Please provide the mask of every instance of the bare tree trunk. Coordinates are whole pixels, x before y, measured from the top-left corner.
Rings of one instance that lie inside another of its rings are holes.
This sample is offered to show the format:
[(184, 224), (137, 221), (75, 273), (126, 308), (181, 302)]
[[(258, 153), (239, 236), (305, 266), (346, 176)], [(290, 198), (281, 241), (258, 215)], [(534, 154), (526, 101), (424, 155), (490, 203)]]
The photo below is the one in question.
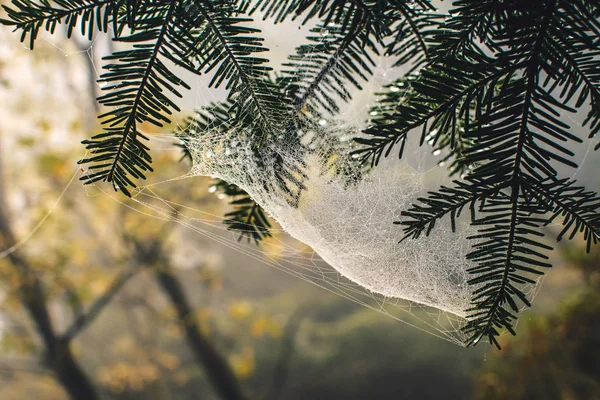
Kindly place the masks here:
[(165, 267), (162, 264), (155, 272), (157, 281), (176, 309), (178, 314), (178, 318), (185, 331), (185, 335), (192, 350), (199, 363), (204, 366), (207, 375), (214, 388), (223, 399), (230, 400), (243, 400), (244, 398), (235, 375), (227, 363), (210, 342), (201, 332), (192, 309), (182, 286), (175, 276)]
[(227, 361), (220, 355), (209, 339), (202, 334), (199, 325), (189, 301), (181, 284), (175, 275), (171, 272), (161, 239), (156, 238), (147, 242), (140, 241), (125, 232), (125, 239), (132, 243), (138, 265), (152, 269), (157, 282), (176, 309), (179, 323), (184, 330), (188, 342), (198, 362), (204, 369), (211, 384), (220, 397), (226, 400), (245, 400), (244, 396), (237, 380)]
[[(20, 284), (19, 296), (22, 303), (32, 319), (45, 347), (48, 366), (52, 369), (61, 383), (72, 399), (77, 400), (95, 400), (99, 398), (91, 382), (76, 361), (68, 341), (64, 341), (55, 332), (47, 306), (47, 299), (42, 281), (36, 275), (30, 264), (16, 250), (9, 253), (8, 257), (19, 277)], [(6, 249), (12, 247), (16, 242), (10, 223), (4, 189), (4, 180), (1, 161), (0, 164), (0, 249)]]

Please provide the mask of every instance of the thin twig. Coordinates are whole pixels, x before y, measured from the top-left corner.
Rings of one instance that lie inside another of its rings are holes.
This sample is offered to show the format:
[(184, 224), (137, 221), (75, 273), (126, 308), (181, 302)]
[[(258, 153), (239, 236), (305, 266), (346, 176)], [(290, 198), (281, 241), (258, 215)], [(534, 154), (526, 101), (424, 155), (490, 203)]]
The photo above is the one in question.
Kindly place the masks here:
[(292, 356), (295, 350), (295, 345), (297, 333), (301, 322), (307, 308), (300, 308), (290, 317), (286, 325), (280, 347), (279, 355), (274, 367), (271, 385), (264, 400), (276, 400), (281, 397), (289, 372), (291, 364)]
[(116, 295), (132, 277), (136, 274), (138, 270), (129, 269), (123, 272), (122, 272), (115, 278), (107, 291), (100, 297), (96, 300), (94, 304), (90, 307), (86, 313), (76, 318), (72, 325), (66, 330), (62, 337), (64, 341), (68, 342), (72, 340), (83, 330), (96, 319), (103, 310), (112, 300)]

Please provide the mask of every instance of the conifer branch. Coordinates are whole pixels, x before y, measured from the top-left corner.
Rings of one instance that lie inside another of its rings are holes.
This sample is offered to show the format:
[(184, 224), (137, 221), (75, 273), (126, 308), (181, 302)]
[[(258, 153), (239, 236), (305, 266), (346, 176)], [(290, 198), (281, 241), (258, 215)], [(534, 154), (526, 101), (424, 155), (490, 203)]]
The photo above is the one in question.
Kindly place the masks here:
[[(104, 88), (113, 92), (98, 98), (99, 102), (107, 106), (119, 107), (101, 116), (103, 124), (108, 125), (105, 132), (83, 142), (91, 152), (91, 157), (81, 159), (79, 163), (95, 163), (90, 169), (100, 170), (83, 176), (82, 180), (88, 184), (101, 180), (113, 183), (115, 189), (129, 195), (128, 185), (135, 187), (135, 183), (128, 178), (128, 174), (137, 179), (145, 179), (143, 171), (152, 171), (150, 165), (151, 159), (147, 152), (148, 148), (138, 140), (147, 138), (138, 130), (138, 123), (148, 121), (158, 126), (170, 120), (161, 113), (172, 113), (166, 104), (178, 110), (180, 109), (161, 92), (160, 85), (175, 94), (181, 96), (167, 81), (189, 88), (184, 82), (177, 78), (167, 76), (168, 72), (158, 57), (168, 35), (169, 25), (173, 23), (178, 1), (169, 1), (167, 6), (158, 8), (150, 7), (146, 10), (146, 18), (141, 24), (142, 31), (126, 38), (121, 36), (120, 41), (153, 42), (152, 44), (141, 46), (134, 50), (118, 53), (106, 59), (119, 59), (123, 64), (111, 64), (106, 67), (109, 71), (100, 78), (107, 83), (117, 81), (121, 83)], [(153, 14), (161, 12), (165, 13), (157, 21)], [(127, 82), (133, 77), (139, 78), (134, 84)], [(133, 89), (129, 87), (135, 85)]]
[[(259, 33), (258, 29), (237, 27), (233, 24), (251, 21), (251, 19), (240, 19), (235, 21), (221, 11), (206, 0), (194, 0), (210, 31), (209, 35), (214, 35), (214, 38), (208, 39), (199, 44), (206, 50), (200, 55), (201, 63), (200, 68), (208, 72), (214, 67), (213, 63), (221, 58), (220, 51), (226, 55), (220, 62), (222, 63), (211, 81), (210, 86), (218, 87), (225, 78), (226, 68), (229, 64), (236, 73), (228, 78), (227, 88), (231, 89), (230, 98), (235, 98), (236, 102), (233, 108), (237, 108), (239, 119), (244, 120), (258, 116), (259, 121), (256, 125), (265, 131), (259, 133), (258, 142), (263, 142), (267, 135), (276, 135), (281, 125), (282, 114), (285, 109), (284, 103), (274, 91), (274, 87), (267, 84), (266, 79), (271, 68), (262, 65), (268, 60), (247, 57), (247, 54), (268, 50), (261, 45), (261, 39), (254, 38), (250, 41), (239, 40), (237, 35)], [(248, 101), (252, 104), (251, 109), (247, 107)]]
[[(496, 84), (503, 78), (510, 77), (521, 65), (517, 65), (506, 68), (500, 68), (492, 63), (478, 69), (473, 69), (468, 63), (456, 62), (454, 67), (440, 66), (436, 69), (422, 71), (418, 82), (408, 82), (415, 91), (407, 101), (397, 106), (394, 114), (378, 120), (383, 122), (365, 130), (366, 136), (355, 138), (356, 143), (364, 146), (355, 151), (362, 163), (370, 162), (372, 166), (377, 165), (382, 157), (387, 157), (395, 145), (406, 142), (406, 135), (414, 129), (422, 127), (421, 144), (428, 133), (428, 127), (432, 130), (437, 129), (439, 137), (445, 135), (452, 138), (450, 144), (453, 148), (456, 136), (456, 131), (459, 127), (456, 121), (456, 115), (465, 115), (464, 125), (468, 126), (472, 123), (466, 110), (472, 99), (485, 97), (488, 91), (493, 91)], [(470, 77), (455, 75), (460, 69), (470, 71)], [(399, 157), (402, 158), (404, 146), (400, 145)], [(449, 89), (443, 92), (440, 88)], [(434, 122), (429, 123), (432, 118)]]
[[(5, 5), (1, 6), (7, 12), (8, 19), (0, 19), (1, 24), (14, 27), (16, 31), (20, 30), (22, 43), (29, 35), (31, 49), (33, 49), (40, 30), (44, 29), (53, 35), (57, 26), (63, 23), (67, 25), (67, 37), (71, 38), (72, 32), (79, 26), (83, 35), (92, 40), (95, 27), (106, 33), (111, 23), (116, 33), (120, 32), (119, 23), (122, 14), (121, 9), (126, 5), (131, 9), (137, 1), (125, 0), (41, 0), (39, 4), (26, 0), (15, 0), (11, 3), (15, 8)], [(133, 18), (127, 18), (128, 22)]]

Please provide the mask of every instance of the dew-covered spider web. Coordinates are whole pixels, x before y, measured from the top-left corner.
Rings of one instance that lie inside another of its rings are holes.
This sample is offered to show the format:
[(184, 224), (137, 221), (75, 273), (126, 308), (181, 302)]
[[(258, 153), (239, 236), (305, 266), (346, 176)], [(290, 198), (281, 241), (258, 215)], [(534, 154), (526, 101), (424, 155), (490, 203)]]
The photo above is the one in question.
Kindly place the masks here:
[[(218, 234), (210, 229), (217, 225), (224, 232), (223, 219), (186, 204), (176, 204), (163, 195), (157, 195), (155, 186), (145, 186), (134, 192), (135, 200), (150, 214), (175, 221), (234, 250), (338, 295), (456, 344), (464, 344), (465, 338), (462, 329), (475, 287), (468, 284), (470, 263), (466, 258), (474, 241), (467, 239), (476, 232), (466, 221), (459, 221), (456, 231), (452, 232), (449, 222), (438, 224), (429, 236), (399, 241), (403, 235), (401, 226), (392, 223), (399, 220), (401, 212), (430, 190), (447, 181), (447, 173), (443, 167), (436, 167), (436, 156), (422, 156), (416, 144), (409, 145), (409, 156), (401, 161), (393, 157), (370, 170), (365, 170), (352, 156), (353, 143), (350, 139), (354, 133), (358, 135), (364, 123), (349, 107), (337, 120), (319, 120), (312, 131), (300, 132), (301, 142), (288, 143), (283, 139), (271, 141), (259, 150), (237, 129), (208, 129), (187, 132), (186, 145), (192, 155), (193, 167), (185, 177), (191, 185), (199, 183), (198, 176), (218, 178), (242, 188), (278, 223), (277, 229), (308, 246), (300, 247), (282, 239), (277, 240), (275, 253), (268, 246), (275, 246), (269, 241), (257, 247), (253, 242), (238, 241), (239, 233)], [(293, 174), (284, 185), (278, 185), (280, 163)], [(289, 190), (295, 181), (303, 183), (297, 197), (291, 196)], [(214, 123), (222, 127), (227, 121), (219, 120)], [(206, 190), (215, 191), (214, 185)]]
[[(194, 164), (186, 177), (190, 185), (199, 184), (198, 176), (219, 178), (246, 191), (277, 224), (277, 228), (306, 246), (301, 247), (280, 239), (274, 256), (270, 241), (258, 247), (252, 242), (238, 241), (239, 233), (222, 234), (226, 229), (221, 217), (208, 214), (187, 204), (175, 204), (166, 195), (157, 196), (153, 186), (141, 187), (133, 193), (140, 210), (156, 217), (172, 220), (199, 234), (310, 283), (456, 344), (463, 344), (466, 340), (462, 331), (475, 287), (469, 285), (471, 262), (466, 258), (474, 242), (467, 238), (477, 232), (466, 221), (459, 221), (454, 233), (449, 222), (437, 224), (430, 235), (398, 242), (403, 236), (402, 227), (393, 223), (401, 218), (401, 213), (427, 192), (449, 182), (446, 170), (438, 165), (440, 158), (410, 141), (402, 161), (393, 155), (374, 168), (368, 170), (351, 155), (356, 143), (351, 139), (359, 135), (373, 115), (376, 93), (400, 75), (384, 57), (379, 57), (372, 79), (363, 85), (363, 90), (348, 88), (354, 100), (348, 103), (339, 102), (340, 112), (334, 116), (319, 116), (316, 120), (299, 124), (295, 114), (290, 114), (288, 126), (303, 126), (293, 136), (282, 130), (280, 136), (270, 138), (258, 149), (251, 134), (231, 121), (205, 110), (215, 122), (200, 130), (193, 126), (187, 129), (184, 141)], [(210, 94), (214, 89), (204, 87), (201, 81), (196, 107), (211, 103), (215, 98)], [(222, 233), (214, 233), (213, 226), (218, 226)], [(533, 285), (529, 290), (532, 297), (536, 289)]]
[[(364, 306), (456, 344), (463, 345), (466, 338), (462, 331), (475, 287), (467, 283), (472, 277), (467, 270), (474, 265), (465, 257), (472, 250), (473, 240), (468, 238), (477, 232), (465, 221), (459, 221), (453, 233), (448, 220), (435, 226), (430, 235), (398, 242), (403, 236), (402, 227), (393, 223), (399, 220), (401, 212), (436, 186), (445, 174), (445, 168), (434, 168), (424, 171), (404, 161), (391, 160), (365, 173), (358, 164), (344, 163), (344, 174), (337, 167), (344, 157), (338, 153), (335, 161), (327, 160), (331, 155), (321, 153), (321, 147), (303, 148), (303, 152), (275, 143), (258, 156), (251, 143), (243, 143), (233, 130), (231, 136), (208, 132), (193, 132), (187, 144), (195, 163), (187, 175), (175, 179), (187, 179), (191, 185), (199, 183), (198, 176), (210, 176), (238, 186), (248, 193), (278, 224), (271, 231), (286, 234), (307, 246), (299, 246), (276, 236), (274, 241), (267, 241), (258, 246), (246, 240), (239, 241), (240, 233), (228, 232), (223, 218), (186, 204), (176, 203), (154, 190), (167, 182), (143, 187), (133, 192), (140, 211), (155, 217), (174, 221), (195, 232), (243, 254)], [(302, 163), (303, 187), (297, 200), (291, 203), (287, 189), (273, 184), (276, 159)], [(534, 297), (538, 284), (528, 288), (530, 297)], [(216, 193), (224, 201), (230, 201), (225, 195)], [(216, 186), (208, 186), (207, 191), (214, 192)], [(354, 164), (357, 171), (348, 170)], [(215, 226), (222, 232), (214, 233)]]
[[(403, 235), (402, 227), (393, 223), (401, 219), (401, 213), (427, 192), (449, 182), (446, 169), (440, 164), (441, 156), (418, 146), (418, 137), (407, 145), (403, 159), (391, 156), (375, 168), (366, 169), (352, 157), (353, 140), (366, 126), (378, 92), (400, 75), (384, 57), (375, 57), (377, 65), (369, 82), (363, 84), (363, 90), (351, 90), (354, 101), (346, 104), (340, 102), (340, 113), (331, 117), (319, 117), (292, 138), (285, 134), (268, 140), (260, 148), (255, 146), (249, 133), (223, 118), (218, 118), (204, 130), (188, 129), (185, 144), (193, 159), (193, 166), (187, 175), (172, 180), (185, 179), (189, 185), (201, 185), (200, 176), (219, 178), (246, 191), (277, 224), (273, 227), (306, 246), (299, 246), (279, 236), (257, 247), (253, 242), (238, 241), (239, 233), (228, 232), (223, 218), (194, 206), (194, 199), (178, 203), (158, 189), (169, 182), (141, 186), (133, 192), (135, 210), (151, 217), (174, 221), (194, 233), (211, 239), (227, 247), (338, 295), (448, 341), (461, 345), (466, 341), (462, 331), (475, 287), (468, 284), (470, 263), (466, 257), (474, 243), (468, 238), (477, 232), (465, 221), (459, 220), (454, 233), (448, 221), (438, 223), (429, 236), (399, 242)], [(207, 79), (197, 82), (195, 105), (188, 106), (189, 111), (223, 98), (206, 86)], [(98, 189), (119, 201), (119, 197), (99, 184)], [(297, 125), (296, 115), (289, 115), (289, 125)], [(160, 147), (165, 148), (163, 136), (156, 136)], [(528, 290), (531, 298), (539, 285), (533, 285)], [(92, 64), (96, 62), (91, 51), (85, 51)], [(288, 171), (289, 175), (282, 180), (280, 171)], [(173, 142), (173, 135), (166, 135), (166, 141)]]
[[(453, 343), (463, 344), (465, 338), (460, 330), (465, 322), (464, 311), (469, 305), (471, 289), (466, 283), (467, 276), (462, 263), (470, 245), (465, 236), (472, 232), (468, 225), (459, 227), (456, 234), (443, 227), (422, 242), (408, 240), (400, 245), (389, 218), (387, 230), (383, 221), (372, 214), (359, 212), (352, 218), (347, 213), (356, 213), (355, 205), (347, 204), (338, 217), (329, 221), (327, 210), (315, 208), (319, 203), (308, 204), (306, 209), (286, 209), (284, 225), (273, 228), (274, 238), (257, 246), (252, 242), (238, 241), (239, 233), (227, 232), (221, 217), (187, 205), (171, 201), (156, 192), (153, 184), (135, 191), (136, 210), (149, 216), (175, 222), (196, 233), (253, 259), (310, 283), (349, 300)], [(390, 195), (371, 200), (372, 211), (385, 210), (391, 218), (396, 207), (390, 201)], [(417, 190), (419, 183), (416, 176), (402, 178), (410, 190)], [(408, 195), (405, 185), (391, 188), (389, 194)], [(367, 240), (360, 240), (363, 235), (376, 228), (382, 229), (377, 235)], [(282, 231), (309, 246), (299, 246), (281, 235)], [(374, 188), (381, 182), (369, 182), (369, 190)], [(323, 195), (333, 194), (328, 189)], [(329, 236), (334, 229), (337, 234)], [(194, 177), (188, 177), (191, 183)], [(164, 182), (157, 186), (169, 184)]]

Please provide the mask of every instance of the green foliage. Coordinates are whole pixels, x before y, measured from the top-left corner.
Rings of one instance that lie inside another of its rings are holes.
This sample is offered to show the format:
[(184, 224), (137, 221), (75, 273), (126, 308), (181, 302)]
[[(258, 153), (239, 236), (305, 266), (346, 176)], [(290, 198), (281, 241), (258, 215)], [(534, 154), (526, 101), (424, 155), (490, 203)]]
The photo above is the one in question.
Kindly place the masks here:
[(540, 228), (557, 219), (565, 226), (557, 239), (582, 232), (589, 248), (600, 239), (599, 197), (572, 182), (558, 177), (556, 164), (577, 167), (567, 143), (584, 140), (570, 132), (570, 126), (560, 117), (586, 104), (591, 108), (586, 122), (593, 136), (597, 133), (600, 81), (597, 45), (599, 28), (597, 1), (546, 1), (532, 2), (457, 1), (450, 17), (432, 37), (431, 62), (410, 82), (404, 102), (366, 131), (367, 137), (358, 139), (365, 147), (356, 153), (374, 165), (400, 143), (400, 156), (407, 136), (414, 128), (422, 128), (421, 141), (428, 140), (436, 150), (448, 152), (455, 170), (463, 173), (462, 180), (431, 194), (403, 214), (407, 218), (401, 221), (406, 237), (416, 238), (431, 231), (441, 218), (448, 215), (454, 228), (456, 218), (465, 207), (469, 207), (472, 223), (479, 228), (473, 251), (467, 256), (478, 264), (472, 269), (474, 292), (466, 331), (470, 336), (469, 344), (474, 344), (484, 336), (497, 345), (497, 337), (503, 327), (514, 334), (513, 324), (522, 305), (530, 306), (525, 291), (538, 275), (551, 266), (547, 261), (549, 246), (543, 243)]
[(230, 205), (235, 208), (225, 215), (226, 219), (224, 222), (228, 227), (228, 229), (239, 233), (239, 241), (245, 237), (248, 241), (253, 240), (257, 244), (262, 240), (271, 236), (270, 232), (271, 224), (262, 208), (246, 193), (238, 187), (221, 180), (217, 180), (214, 184), (216, 190), (228, 196), (231, 200)]
[[(449, 218), (452, 228), (465, 207), (478, 230), (468, 257), (476, 263), (472, 273), (473, 298), (465, 331), (471, 345), (486, 337), (498, 346), (497, 336), (505, 329), (514, 334), (514, 323), (521, 308), (529, 305), (527, 290), (550, 265), (541, 228), (553, 221), (564, 224), (558, 239), (581, 232), (589, 247), (600, 239), (599, 196), (558, 175), (557, 166), (577, 167), (569, 144), (585, 140), (573, 134), (562, 117), (581, 108), (590, 108), (585, 123), (592, 139), (600, 130), (600, 103), (599, 2), (592, 0), (455, 0), (449, 15), (439, 15), (428, 0), (245, 0), (235, 1), (199, 0), (165, 1), (137, 0), (35, 1), (13, 0), (2, 23), (12, 26), (33, 44), (41, 29), (54, 33), (57, 24), (66, 24), (68, 36), (78, 26), (91, 37), (95, 25), (105, 32), (112, 25), (116, 41), (132, 44), (133, 48), (109, 56), (102, 79), (106, 93), (98, 101), (111, 109), (101, 117), (105, 130), (86, 142), (90, 155), (80, 162), (89, 164), (85, 182), (107, 181), (127, 195), (152, 167), (141, 124), (164, 125), (178, 108), (172, 97), (181, 97), (181, 88), (188, 88), (166, 61), (198, 74), (211, 73), (210, 87), (224, 86), (229, 92), (228, 100), (199, 111), (189, 122), (191, 132), (201, 132), (207, 127), (227, 138), (243, 132), (260, 150), (282, 137), (302, 151), (301, 136), (317, 119), (335, 117), (341, 103), (350, 100), (350, 87), (359, 88), (371, 78), (375, 55), (391, 56), (397, 66), (406, 66), (411, 73), (385, 89), (353, 156), (373, 167), (395, 150), (401, 157), (409, 134), (421, 130), (421, 144), (428, 143), (450, 163), (449, 174), (459, 176), (451, 187), (442, 187), (403, 213), (404, 238), (428, 235), (441, 219)], [(279, 76), (272, 75), (258, 29), (247, 27), (256, 11), (275, 23), (299, 18), (301, 24), (316, 23), (306, 43), (298, 47)], [(233, 198), (234, 211), (227, 216), (229, 226), (257, 242), (268, 235), (269, 222), (258, 204), (238, 188), (219, 181), (218, 186)], [(277, 185), (289, 194), (288, 202), (297, 206), (303, 187), (303, 166), (277, 159), (269, 185)]]
[(29, 35), (29, 43), (32, 50), (40, 30), (45, 30), (53, 34), (58, 24), (64, 24), (67, 28), (67, 37), (71, 37), (72, 33), (79, 26), (82, 34), (92, 40), (95, 28), (107, 33), (111, 24), (114, 32), (121, 32), (124, 23), (131, 27), (136, 16), (139, 2), (132, 0), (113, 1), (109, 0), (58, 0), (54, 1), (42, 0), (36, 3), (28, 0), (17, 0), (12, 2), (15, 8), (4, 6), (9, 19), (2, 19), (1, 23), (21, 31), (21, 42)]

